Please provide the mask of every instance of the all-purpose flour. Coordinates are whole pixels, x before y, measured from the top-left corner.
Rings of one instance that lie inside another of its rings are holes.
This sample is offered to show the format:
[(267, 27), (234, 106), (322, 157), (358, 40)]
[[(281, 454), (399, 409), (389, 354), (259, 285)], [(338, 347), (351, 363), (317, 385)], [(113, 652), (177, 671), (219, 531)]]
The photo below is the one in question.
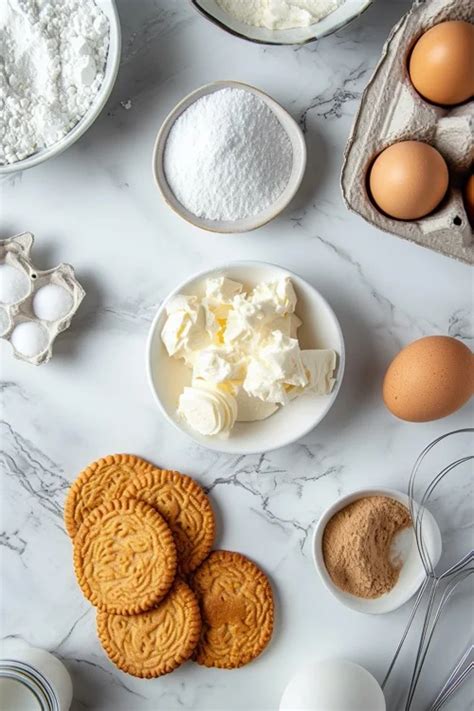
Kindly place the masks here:
[(217, 0), (218, 5), (243, 23), (258, 27), (265, 27), (269, 29), (285, 29), (308, 26), (327, 16), (342, 4), (343, 0)]
[(93, 0), (0, 0), (0, 164), (13, 163), (55, 143), (66, 135), (86, 113), (103, 81), (109, 41), (109, 22)]
[(231, 88), (225, 88), (203, 97), (190, 106), (177, 120), (169, 133), (164, 154), (164, 168), (167, 181), (176, 198), (187, 210), (200, 217), (215, 220), (235, 220), (259, 214), (276, 201), (286, 187), (290, 177), (293, 161), (292, 147), (288, 135), (273, 112), (264, 101), (249, 91)]

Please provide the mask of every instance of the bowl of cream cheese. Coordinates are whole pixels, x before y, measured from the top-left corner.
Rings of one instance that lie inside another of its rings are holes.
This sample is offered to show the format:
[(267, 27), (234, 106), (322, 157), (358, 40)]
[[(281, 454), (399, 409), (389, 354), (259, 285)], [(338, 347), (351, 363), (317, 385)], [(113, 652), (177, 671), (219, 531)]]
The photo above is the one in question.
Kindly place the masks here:
[(176, 288), (160, 306), (151, 326), (146, 353), (146, 364), (151, 391), (160, 409), (169, 422), (200, 444), (217, 451), (239, 454), (263, 452), (288, 445), (308, 433), (324, 418), (336, 399), (343, 377), (345, 357), (344, 341), (337, 317), (321, 294), (308, 282), (286, 269), (263, 262), (244, 261), (232, 263), (194, 275)]
[(215, 25), (233, 35), (246, 40), (262, 44), (287, 45), (304, 44), (314, 41), (334, 32), (346, 25), (360, 15), (371, 5), (373, 0), (191, 0), (192, 4), (199, 13)]

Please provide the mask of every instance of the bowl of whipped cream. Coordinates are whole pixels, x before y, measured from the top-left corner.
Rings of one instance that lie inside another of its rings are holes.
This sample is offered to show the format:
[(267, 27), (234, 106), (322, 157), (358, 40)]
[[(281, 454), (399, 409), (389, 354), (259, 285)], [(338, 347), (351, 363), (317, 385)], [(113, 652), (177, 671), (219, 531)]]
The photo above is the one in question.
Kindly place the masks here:
[(118, 72), (121, 50), (120, 22), (114, 0), (43, 0), (39, 3), (18, 3), (13, 0), (2, 0), (0, 11), (0, 27), (5, 31), (2, 49), (2, 71), (0, 75), (0, 93), (3, 105), (0, 115), (0, 174), (8, 174), (27, 169), (58, 155), (74, 143), (96, 120), (110, 95)]
[(334, 32), (358, 17), (371, 5), (373, 0), (191, 0), (192, 4), (198, 12), (215, 25), (233, 35), (256, 43), (282, 45), (304, 44), (318, 39)]
[(152, 323), (147, 344), (146, 361), (149, 383), (156, 402), (167, 420), (198, 443), (213, 450), (237, 454), (259, 453), (288, 445), (311, 431), (326, 415), (335, 401), (343, 378), (345, 357), (344, 341), (337, 317), (323, 296), (304, 279), (284, 268), (263, 262), (241, 261), (199, 273), (178, 286), (162, 303)]

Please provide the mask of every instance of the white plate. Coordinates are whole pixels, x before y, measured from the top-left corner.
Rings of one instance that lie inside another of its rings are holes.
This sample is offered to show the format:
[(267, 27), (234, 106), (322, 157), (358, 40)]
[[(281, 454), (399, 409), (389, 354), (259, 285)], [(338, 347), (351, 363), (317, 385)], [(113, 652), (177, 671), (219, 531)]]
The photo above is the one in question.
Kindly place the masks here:
[(317, 40), (338, 30), (358, 17), (371, 5), (373, 0), (347, 0), (333, 12), (318, 22), (306, 27), (281, 30), (272, 30), (261, 27), (254, 27), (240, 22), (220, 7), (215, 0), (190, 0), (198, 12), (215, 25), (237, 37), (257, 43), (282, 45), (303, 44)]
[[(425, 570), (417, 546), (414, 534), (412, 529), (402, 533), (404, 545), (400, 551), (403, 563), (397, 583), (390, 592), (376, 599), (366, 599), (357, 597), (343, 591), (333, 583), (325, 566), (322, 548), (323, 533), (328, 522), (337, 512), (359, 499), (369, 496), (387, 496), (399, 502), (409, 509), (409, 499), (407, 495), (395, 490), (383, 488), (379, 489), (365, 489), (356, 491), (341, 498), (328, 508), (321, 517), (315, 529), (313, 537), (313, 560), (325, 587), (343, 604), (359, 612), (370, 614), (382, 614), (395, 610), (407, 602), (417, 591), (425, 578)], [(441, 534), (435, 519), (426, 507), (423, 514), (421, 530), (426, 547), (434, 567), (440, 559), (442, 548)]]
[[(345, 358), (344, 341), (339, 323), (330, 306), (317, 290), (302, 278), (286, 269), (262, 262), (242, 261), (228, 264), (196, 275), (177, 287), (162, 304), (155, 317), (151, 327), (147, 346), (146, 361), (149, 382), (156, 401), (166, 418), (176, 427), (200, 444), (216, 451), (238, 454), (260, 453), (288, 445), (311, 431), (326, 415), (336, 399), (343, 377)], [(313, 393), (307, 393), (293, 401), (265, 420), (248, 423), (236, 423), (228, 438), (204, 437), (193, 431), (177, 417), (178, 400), (184, 386), (191, 383), (191, 371), (182, 362), (168, 356), (160, 335), (166, 319), (165, 307), (168, 300), (179, 293), (196, 294), (206, 278), (223, 275), (243, 283), (245, 287), (253, 287), (259, 282), (287, 276), (291, 277), (298, 299), (296, 311), (303, 322), (298, 334), (302, 348), (334, 349), (338, 355), (338, 364), (334, 389), (329, 396), (319, 396)]]
[[(156, 139), (153, 152), (152, 167), (156, 183), (166, 202), (179, 216), (195, 226), (208, 231), (222, 233), (238, 233), (250, 231), (258, 228), (272, 220), (285, 209), (296, 193), (301, 183), (306, 166), (306, 145), (302, 131), (291, 115), (269, 96), (255, 87), (236, 81), (216, 81), (201, 87), (182, 99), (176, 107), (172, 110), (163, 123)], [(188, 211), (176, 198), (168, 184), (163, 165), (163, 160), (166, 143), (170, 130), (181, 114), (200, 98), (225, 88), (236, 88), (248, 91), (256, 95), (266, 103), (276, 116), (287, 133), (293, 148), (293, 166), (287, 186), (276, 202), (271, 205), (264, 211), (255, 216), (233, 221), (211, 220), (199, 217)]]
[(0, 166), (0, 174), (7, 174), (28, 169), (60, 154), (80, 138), (90, 127), (100, 114), (110, 95), (114, 85), (118, 71), (121, 53), (121, 36), (120, 23), (116, 7), (115, 0), (94, 0), (107, 17), (109, 21), (109, 46), (104, 79), (100, 89), (87, 112), (83, 117), (65, 137), (48, 148), (40, 150), (25, 159), (9, 165)]

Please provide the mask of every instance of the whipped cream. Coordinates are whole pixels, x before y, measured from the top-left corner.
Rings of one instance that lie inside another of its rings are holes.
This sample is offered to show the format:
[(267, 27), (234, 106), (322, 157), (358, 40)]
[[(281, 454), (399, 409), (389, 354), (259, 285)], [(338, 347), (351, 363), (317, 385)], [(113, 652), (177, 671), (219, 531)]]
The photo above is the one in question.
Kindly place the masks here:
[(205, 436), (228, 435), (236, 420), (237, 414), (237, 403), (233, 396), (216, 388), (210, 387), (204, 382), (199, 385), (185, 388), (179, 399), (178, 413), (188, 424), (194, 430)]
[(254, 421), (264, 419), (308, 390), (320, 395), (328, 395), (333, 388), (337, 356), (333, 350), (301, 350), (297, 334), (302, 322), (295, 313), (297, 297), (290, 278), (284, 277), (273, 281), (259, 283), (252, 291), (245, 290), (242, 284), (225, 277), (207, 279), (200, 291), (200, 295), (177, 295), (171, 299), (166, 308), (167, 317), (161, 336), (170, 357), (182, 359), (192, 371), (191, 387), (185, 387), (179, 399), (178, 414), (191, 428), (205, 436), (228, 436), (236, 421)]

